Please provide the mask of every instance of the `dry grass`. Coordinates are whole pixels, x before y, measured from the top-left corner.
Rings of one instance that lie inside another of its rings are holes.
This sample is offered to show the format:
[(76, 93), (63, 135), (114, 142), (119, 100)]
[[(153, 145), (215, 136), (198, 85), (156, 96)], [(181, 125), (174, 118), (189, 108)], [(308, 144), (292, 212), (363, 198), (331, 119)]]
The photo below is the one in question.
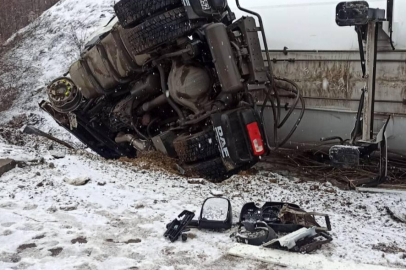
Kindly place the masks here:
[(150, 152), (146, 153), (141, 153), (138, 158), (134, 159), (126, 158), (121, 158), (120, 161), (125, 162), (131, 163), (144, 170), (148, 170), (152, 169), (157, 170), (163, 170), (170, 173), (174, 174), (179, 175), (179, 172), (177, 168), (177, 161), (161, 153), (157, 152)]

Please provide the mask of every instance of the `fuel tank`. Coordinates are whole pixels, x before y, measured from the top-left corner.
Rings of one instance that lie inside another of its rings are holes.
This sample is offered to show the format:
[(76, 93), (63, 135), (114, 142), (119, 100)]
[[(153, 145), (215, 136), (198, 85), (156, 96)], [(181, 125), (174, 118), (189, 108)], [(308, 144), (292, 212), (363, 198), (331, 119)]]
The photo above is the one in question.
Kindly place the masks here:
[(130, 82), (132, 76), (138, 72), (145, 60), (150, 56), (146, 55), (131, 57), (125, 48), (119, 34), (121, 26), (116, 25), (108, 34), (104, 34), (82, 55), (81, 59), (74, 63), (70, 68), (70, 75), (74, 83), (78, 86), (84, 97), (91, 99), (113, 92), (119, 85)]

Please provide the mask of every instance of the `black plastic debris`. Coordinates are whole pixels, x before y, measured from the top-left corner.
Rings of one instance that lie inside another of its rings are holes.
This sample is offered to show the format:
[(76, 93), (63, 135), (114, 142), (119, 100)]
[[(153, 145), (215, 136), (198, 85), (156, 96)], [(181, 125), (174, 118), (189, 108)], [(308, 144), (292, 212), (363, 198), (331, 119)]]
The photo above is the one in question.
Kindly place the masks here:
[[(327, 231), (331, 231), (331, 223), (328, 215), (314, 212), (306, 212), (297, 205), (279, 202), (267, 202), (262, 207), (258, 207), (252, 202), (244, 205), (241, 211), (238, 232), (235, 236), (237, 242), (253, 245), (288, 250), (294, 252), (309, 253), (321, 248), (321, 246), (332, 241), (332, 237)], [(315, 218), (324, 218), (325, 226), (321, 226)]]
[(172, 243), (178, 240), (178, 239), (182, 234), (182, 241), (186, 241), (187, 239), (187, 235), (183, 235), (184, 231), (185, 232), (188, 225), (191, 222), (195, 215), (194, 213), (186, 210), (179, 215), (177, 219), (173, 220), (172, 222), (167, 225), (167, 230), (164, 234), (164, 237), (169, 239)]

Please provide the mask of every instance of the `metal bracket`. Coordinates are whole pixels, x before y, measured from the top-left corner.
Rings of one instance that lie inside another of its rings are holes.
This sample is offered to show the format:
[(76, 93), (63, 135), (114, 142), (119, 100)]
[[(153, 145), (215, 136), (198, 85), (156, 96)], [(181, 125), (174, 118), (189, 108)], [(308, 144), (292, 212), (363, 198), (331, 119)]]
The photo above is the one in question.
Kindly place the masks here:
[[(177, 217), (179, 218), (172, 221), (172, 222), (167, 225), (167, 230), (164, 234), (164, 237), (169, 238), (170, 242), (175, 242), (183, 233), (187, 228), (188, 224), (191, 222), (195, 215), (194, 213), (189, 211), (185, 210)], [(185, 237), (182, 237), (182, 240), (185, 241)]]
[(380, 159), (379, 172), (380, 172), (378, 177), (374, 179), (374, 181), (361, 185), (364, 187), (375, 187), (387, 181), (388, 169), (388, 157), (387, 140), (386, 131), (391, 117), (389, 117), (377, 137), (377, 143), (379, 143), (380, 149)]
[(364, 33), (363, 31), (365, 30), (365, 26), (363, 26), (357, 25), (355, 28), (356, 32), (357, 32), (359, 48), (361, 63), (361, 65), (363, 76), (361, 77), (365, 78), (366, 76), (366, 63), (364, 51), (363, 40)]
[(354, 181), (351, 182), (352, 186), (357, 187), (376, 187), (381, 184), (387, 181), (388, 177), (387, 178), (388, 172), (388, 160), (387, 137), (387, 127), (391, 118), (392, 117), (389, 117), (379, 133), (376, 140), (375, 145), (379, 145), (380, 151), (379, 176), (371, 180), (372, 179), (362, 179)]

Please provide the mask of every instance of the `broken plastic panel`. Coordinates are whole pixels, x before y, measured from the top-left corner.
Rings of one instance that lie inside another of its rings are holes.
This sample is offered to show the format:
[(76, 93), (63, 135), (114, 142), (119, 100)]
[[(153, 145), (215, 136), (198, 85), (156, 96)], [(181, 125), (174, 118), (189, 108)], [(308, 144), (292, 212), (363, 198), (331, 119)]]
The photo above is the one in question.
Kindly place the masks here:
[(252, 245), (259, 246), (264, 244), (272, 240), (277, 238), (277, 235), (273, 229), (264, 222), (245, 221), (239, 228), (236, 237), (237, 242)]
[(288, 204), (280, 202), (269, 202), (265, 203), (262, 207), (258, 207), (252, 202), (244, 205), (241, 211), (239, 223), (242, 224), (246, 221), (263, 221), (267, 223), (275, 232), (282, 232), (289, 233), (297, 230), (303, 227), (297, 224), (289, 223), (282, 223), (279, 218), (279, 214), (284, 205), (288, 205), (293, 208), (300, 209), (298, 205), (292, 204)]
[(294, 232), (281, 237), (277, 239), (274, 239), (262, 245), (265, 247), (270, 247), (286, 249), (290, 251), (304, 253), (309, 253), (321, 248), (321, 246), (332, 241), (332, 237), (328, 233), (324, 232), (317, 232), (316, 227), (311, 228), (303, 228)]
[(278, 239), (271, 240), (270, 242), (264, 244), (265, 247), (270, 246), (278, 242), (280, 242), (279, 243), (281, 247), (285, 247), (290, 250), (296, 246), (296, 242), (307, 237), (311, 237), (317, 235), (315, 227), (307, 229), (308, 228), (303, 228), (294, 232), (284, 236)]
[[(280, 211), (278, 216), (281, 222), (286, 223), (291, 223), (303, 226), (308, 228), (313, 227), (318, 231), (331, 231), (331, 225), (329, 217), (327, 214), (325, 214), (314, 212), (307, 212), (299, 208), (292, 207), (288, 205), (284, 205)], [(316, 217), (324, 217), (326, 226), (324, 227), (320, 226), (318, 222), (316, 221)]]

